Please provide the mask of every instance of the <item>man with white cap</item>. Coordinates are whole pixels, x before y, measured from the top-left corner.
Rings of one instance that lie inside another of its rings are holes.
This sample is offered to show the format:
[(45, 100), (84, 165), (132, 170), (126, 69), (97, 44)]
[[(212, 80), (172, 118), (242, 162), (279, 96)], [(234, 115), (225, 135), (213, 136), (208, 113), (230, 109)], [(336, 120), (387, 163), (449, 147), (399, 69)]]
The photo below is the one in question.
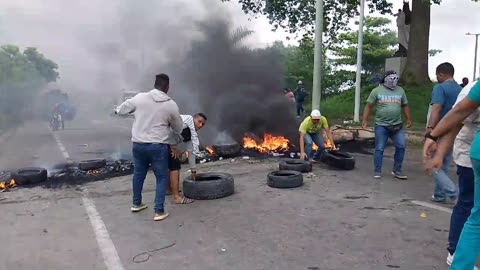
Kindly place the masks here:
[(395, 71), (387, 71), (381, 85), (372, 90), (367, 100), (363, 116), (362, 128), (366, 129), (368, 122), (368, 118), (373, 107), (376, 106), (375, 129), (374, 178), (381, 179), (383, 155), (386, 144), (389, 138), (391, 138), (395, 146), (394, 162), (392, 174), (396, 179), (406, 180), (407, 176), (403, 175), (401, 171), (405, 152), (405, 132), (403, 127), (402, 110), (406, 119), (408, 129), (412, 124), (409, 111), (408, 102), (404, 89), (397, 85), (399, 77)]
[(313, 110), (310, 115), (304, 119), (299, 128), (300, 138), (300, 150), (301, 154), (300, 158), (303, 160), (309, 160), (312, 156), (312, 147), (314, 142), (319, 148), (313, 157), (313, 161), (318, 160), (323, 152), (325, 148), (324, 142), (320, 132), (323, 128), (326, 132), (328, 138), (331, 142), (334, 149), (335, 147), (332, 133), (329, 128), (328, 123), (326, 117), (322, 116), (319, 110)]
[(294, 95), (297, 107), (297, 117), (299, 118), (304, 115), (305, 110), (304, 109), (303, 104), (307, 95), (308, 95), (307, 91), (306, 91), (304, 86), (303, 81), (298, 81), (298, 85), (296, 89), (294, 91)]

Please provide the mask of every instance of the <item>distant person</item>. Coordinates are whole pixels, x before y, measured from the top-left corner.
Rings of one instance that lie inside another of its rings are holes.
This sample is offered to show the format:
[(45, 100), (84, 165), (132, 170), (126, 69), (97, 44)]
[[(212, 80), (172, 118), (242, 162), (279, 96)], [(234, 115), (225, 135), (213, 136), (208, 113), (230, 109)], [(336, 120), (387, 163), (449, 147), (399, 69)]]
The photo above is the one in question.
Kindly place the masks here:
[(297, 87), (294, 91), (294, 95), (297, 107), (297, 117), (301, 117), (304, 113), (305, 111), (303, 105), (304, 102), (306, 97), (308, 94), (304, 86), (303, 81), (298, 81), (298, 83)]
[(290, 88), (284, 88), (284, 95), (289, 101), (294, 102), (295, 102), (295, 97), (293, 93)]
[(142, 203), (142, 192), (144, 181), (150, 165), (156, 177), (155, 210), (154, 220), (159, 221), (165, 219), (168, 215), (164, 208), (165, 193), (168, 182), (168, 171), (169, 149), (168, 141), (171, 130), (180, 133), (183, 127), (183, 122), (177, 104), (167, 95), (169, 88), (169, 77), (165, 74), (159, 74), (156, 78), (153, 90), (145, 93), (140, 93), (124, 102), (116, 109), (116, 113), (121, 115), (134, 114), (134, 120), (132, 128), (132, 132), (134, 171), (132, 183), (133, 189), (133, 204), (131, 208), (131, 212), (140, 212), (148, 207)]
[[(426, 132), (431, 132), (444, 116), (450, 111), (456, 100), (462, 88), (459, 85), (454, 79), (454, 66), (450, 63), (445, 62), (439, 65), (436, 70), (436, 74), (438, 83), (433, 88), (431, 102), (431, 112), (428, 120)], [(434, 184), (434, 189), (432, 197), (432, 201), (441, 203), (454, 202), (457, 197), (457, 189), (455, 184), (448, 175), (449, 166), (452, 159), (452, 148), (444, 157), (442, 170), (433, 172)]]
[(405, 151), (405, 131), (403, 127), (402, 116), (402, 111), (405, 116), (408, 128), (412, 126), (407, 97), (403, 88), (397, 86), (399, 77), (395, 71), (387, 71), (382, 81), (382, 84), (372, 90), (367, 100), (363, 116), (362, 128), (366, 129), (368, 122), (368, 118), (373, 107), (376, 106), (375, 129), (374, 178), (378, 179), (382, 177), (382, 166), (384, 150), (388, 139), (391, 138), (395, 146), (394, 163), (392, 174), (396, 179), (406, 180), (408, 177), (402, 173), (402, 167)]
[[(334, 144), (333, 135), (329, 127), (326, 117), (322, 116), (319, 110), (313, 110), (310, 115), (304, 119), (299, 128), (300, 138), (299, 137), (300, 151), (301, 153), (300, 158), (303, 160), (311, 160), (314, 162), (318, 160), (321, 156), (325, 150), (325, 146), (322, 135), (322, 129), (324, 129), (326, 133), (328, 138), (332, 144), (332, 149), (336, 148)], [(318, 146), (318, 150), (316, 151), (315, 156), (312, 156), (313, 149), (312, 149), (314, 143)]]
[[(473, 208), (468, 219), (464, 225), (455, 252), (455, 254), (450, 270), (465, 270), (474, 269), (476, 261), (480, 252), (480, 194), (476, 191), (480, 191), (480, 132), (477, 130), (470, 149), (470, 158), (474, 175), (474, 191)], [(431, 141), (436, 142), (440, 139), (443, 141), (449, 132), (453, 129), (458, 130), (463, 124), (466, 119), (480, 107), (480, 83), (476, 82), (466, 97), (451, 110), (449, 112), (432, 131), (425, 134), (426, 140), (424, 149), (429, 148), (427, 144), (431, 144)], [(434, 165), (435, 170), (440, 170), (444, 167), (441, 160)]]
[[(431, 173), (433, 169), (440, 170), (443, 166), (443, 159), (453, 146), (453, 158), (457, 168), (459, 192), (457, 203), (453, 208), (451, 216), (448, 240), (448, 247), (447, 264), (451, 265), (453, 261), (458, 242), (465, 223), (469, 217), (474, 204), (474, 195), (475, 185), (474, 172), (472, 168), (472, 162), (470, 158), (470, 152), (475, 134), (480, 126), (480, 111), (478, 108), (464, 120), (462, 124), (455, 127), (449, 127), (447, 133), (442, 135), (442, 139), (436, 143), (427, 136), (424, 148), (424, 161), (426, 172)], [(462, 89), (452, 110), (467, 97), (475, 83), (475, 81)], [(440, 122), (432, 132), (441, 127), (444, 123)], [(431, 159), (435, 152), (435, 159)]]
[(382, 78), (380, 76), (376, 75), (373, 77), (372, 76), (371, 83), (372, 84), (378, 84), (382, 82)]
[(54, 129), (55, 130), (59, 128), (64, 129), (64, 115), (65, 109), (63, 104), (61, 103), (55, 103), (55, 104), (52, 109), (51, 123), (51, 124)]
[(465, 76), (462, 80), (462, 84), (460, 84), (461, 88), (465, 88), (464, 87), (469, 84), (469, 79), (466, 77)]
[[(188, 151), (188, 160), (190, 167), (192, 180), (196, 180), (196, 157), (202, 157), (199, 147), (200, 143), (197, 131), (201, 129), (205, 125), (207, 118), (205, 114), (201, 113), (198, 113), (193, 116), (189, 115), (181, 115), (183, 122), (183, 129), (181, 134), (173, 134), (174, 140), (175, 142), (173, 147), (181, 153), (185, 154)], [(180, 196), (179, 188), (180, 176), (181, 162), (180, 158), (176, 157), (172, 154), (169, 159), (169, 172), (170, 184), (168, 190), (173, 194), (173, 203), (178, 204), (189, 204), (195, 201), (194, 200)]]

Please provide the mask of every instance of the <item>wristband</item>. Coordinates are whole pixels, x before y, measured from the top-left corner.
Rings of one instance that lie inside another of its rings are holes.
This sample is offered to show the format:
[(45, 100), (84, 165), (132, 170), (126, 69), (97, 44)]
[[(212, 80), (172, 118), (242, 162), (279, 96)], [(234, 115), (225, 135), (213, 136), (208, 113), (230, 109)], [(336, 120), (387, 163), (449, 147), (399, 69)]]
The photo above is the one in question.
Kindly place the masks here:
[(431, 133), (432, 132), (428, 132), (425, 134), (425, 138), (431, 139), (432, 140), (436, 142), (438, 141), (439, 137), (432, 136)]

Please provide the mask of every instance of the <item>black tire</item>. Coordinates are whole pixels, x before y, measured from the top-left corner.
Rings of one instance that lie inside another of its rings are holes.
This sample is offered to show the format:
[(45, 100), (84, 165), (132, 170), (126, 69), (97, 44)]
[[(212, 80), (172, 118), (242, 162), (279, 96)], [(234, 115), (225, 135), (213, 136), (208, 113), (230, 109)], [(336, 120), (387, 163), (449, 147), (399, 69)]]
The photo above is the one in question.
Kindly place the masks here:
[(186, 178), (183, 183), (183, 192), (185, 197), (197, 200), (209, 200), (222, 198), (234, 194), (234, 180), (232, 175), (224, 173), (201, 173), (196, 175), (196, 179), (197, 180), (193, 181), (190, 176)]
[(290, 159), (282, 161), (279, 164), (279, 170), (288, 170), (297, 171), (303, 173), (311, 172), (312, 170), (312, 165), (310, 162), (298, 159)]
[(220, 157), (224, 157), (228, 158), (231, 157), (235, 157), (239, 155), (241, 148), (239, 144), (235, 143), (234, 144), (220, 145), (214, 145), (212, 146), (214, 151), (216, 155)]
[(323, 154), (325, 156), (324, 157), (323, 161), (327, 164), (338, 169), (345, 170), (350, 170), (354, 169), (355, 165), (355, 158), (349, 154), (345, 152), (337, 151), (328, 151)]
[(80, 161), (78, 165), (78, 168), (83, 171), (97, 170), (106, 166), (106, 160), (104, 159), (96, 159), (92, 160), (88, 160)]
[(282, 170), (278, 171), (274, 171), (269, 173), (267, 177), (267, 185), (273, 188), (294, 188), (299, 187), (303, 185), (303, 174), (297, 171), (287, 170)]
[(34, 167), (30, 168), (24, 168), (16, 171), (13, 175), (15, 181), (17, 185), (33, 184), (43, 182), (47, 180), (47, 170), (43, 168), (39, 168)]

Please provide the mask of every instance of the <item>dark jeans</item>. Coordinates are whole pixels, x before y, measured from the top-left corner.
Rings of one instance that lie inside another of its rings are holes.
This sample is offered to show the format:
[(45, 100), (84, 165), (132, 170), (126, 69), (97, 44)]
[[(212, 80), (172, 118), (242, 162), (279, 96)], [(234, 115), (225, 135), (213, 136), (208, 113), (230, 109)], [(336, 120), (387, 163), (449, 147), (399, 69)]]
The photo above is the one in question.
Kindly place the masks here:
[(312, 156), (312, 151), (313, 143), (315, 143), (319, 148), (316, 152), (312, 159), (317, 160), (321, 157), (321, 156), (325, 150), (325, 147), (324, 142), (320, 133), (306, 133), (304, 136), (304, 142), (305, 152), (307, 156), (307, 160), (309, 160)]
[(457, 170), (459, 190), (459, 194), (457, 204), (453, 207), (453, 211), (451, 216), (451, 220), (448, 240), (449, 244), (448, 250), (451, 254), (455, 253), (456, 247), (460, 237), (460, 235), (465, 223), (470, 215), (471, 211), (473, 207), (474, 199), (474, 190), (475, 182), (473, 169), (471, 168), (459, 166), (457, 164)]
[(303, 106), (303, 102), (296, 102), (297, 117), (298, 116), (304, 115), (303, 114), (305, 111)]
[(391, 131), (386, 127), (378, 125), (375, 125), (375, 144), (374, 165), (374, 169), (376, 173), (381, 173), (382, 169), (383, 155), (385, 147), (389, 138), (392, 138), (395, 148), (394, 161), (393, 172), (400, 173), (402, 169), (402, 165), (404, 157), (405, 151), (405, 132), (403, 128), (400, 128), (398, 131), (394, 132)]
[(142, 203), (142, 191), (145, 178), (150, 165), (155, 175), (156, 179), (155, 208), (155, 213), (160, 213), (164, 212), (164, 204), (166, 189), (168, 182), (168, 157), (169, 153), (167, 144), (149, 144), (133, 143), (133, 150), (134, 171), (132, 184), (133, 188), (133, 205), (137, 206)]

